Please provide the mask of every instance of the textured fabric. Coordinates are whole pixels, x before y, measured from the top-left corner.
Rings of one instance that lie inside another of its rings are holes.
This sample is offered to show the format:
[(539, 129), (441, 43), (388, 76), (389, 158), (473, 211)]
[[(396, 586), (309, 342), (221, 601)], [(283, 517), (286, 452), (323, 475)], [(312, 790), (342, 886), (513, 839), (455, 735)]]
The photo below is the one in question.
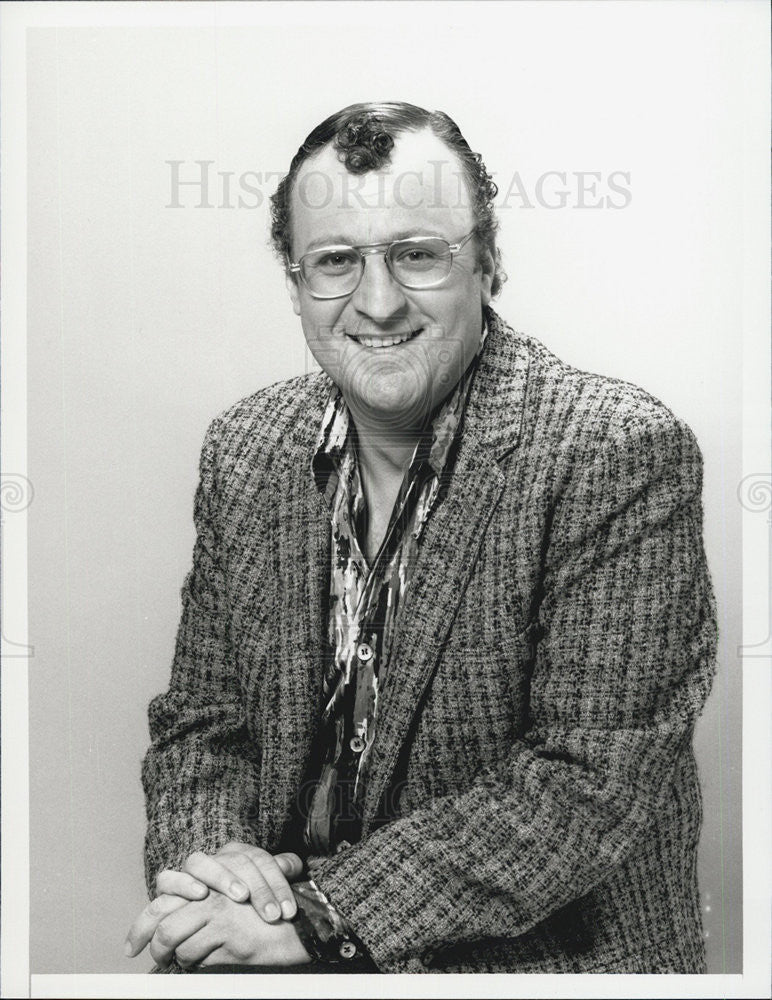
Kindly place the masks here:
[[(715, 610), (701, 539), (701, 457), (691, 430), (641, 388), (571, 369), (533, 339), (514, 333), (490, 311), (489, 336), (469, 398), (452, 481), (425, 528), (403, 624), (391, 653), (363, 805), (362, 840), (338, 855), (307, 860), (312, 876), (362, 941), (381, 971), (682, 972), (705, 971), (695, 868), (702, 806), (690, 740), (715, 670)], [(233, 838), (276, 850), (286, 842), (318, 725), (327, 653), (324, 638), (328, 610), (329, 512), (307, 469), (331, 385), (321, 373), (270, 386), (215, 419), (204, 442), (195, 508), (197, 535), (193, 564), (182, 591), (183, 607), (169, 689), (150, 703), (151, 744), (142, 769), (147, 802), (146, 875), (151, 892), (158, 869), (179, 865), (194, 848), (212, 852)]]
[(323, 687), (323, 708), (317, 745), (321, 770), (309, 805), (304, 834), (305, 847), (314, 854), (333, 854), (340, 841), (355, 843), (361, 836), (361, 808), (369, 758), (377, 725), (379, 681), (385, 675), (401, 609), (416, 560), (420, 536), (437, 499), (443, 474), (450, 476), (451, 447), (456, 438), (479, 357), (479, 352), (448, 398), (442, 403), (417, 444), (399, 491), (384, 538), (371, 567), (362, 551), (366, 502), (358, 464), (355, 434), (346, 403), (337, 387), (330, 395), (313, 461), (314, 479), (330, 505), (331, 535), (330, 593), (328, 641), (333, 654)]

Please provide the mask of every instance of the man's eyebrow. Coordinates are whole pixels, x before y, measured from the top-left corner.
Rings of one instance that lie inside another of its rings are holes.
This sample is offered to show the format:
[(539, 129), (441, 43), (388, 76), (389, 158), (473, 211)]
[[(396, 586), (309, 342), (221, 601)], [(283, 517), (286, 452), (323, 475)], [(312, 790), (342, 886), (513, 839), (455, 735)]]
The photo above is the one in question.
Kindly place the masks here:
[(327, 235), (319, 239), (314, 240), (307, 245), (305, 252), (324, 247), (333, 246), (355, 246), (388, 244), (395, 241), (413, 237), (434, 236), (450, 241), (448, 235), (431, 227), (418, 227), (408, 230), (403, 230), (394, 234), (387, 240), (364, 244), (358, 243), (348, 234), (339, 233)]
[(344, 234), (331, 234), (318, 239), (314, 240), (307, 245), (306, 252), (321, 247), (340, 245), (352, 246), (353, 242), (350, 237)]

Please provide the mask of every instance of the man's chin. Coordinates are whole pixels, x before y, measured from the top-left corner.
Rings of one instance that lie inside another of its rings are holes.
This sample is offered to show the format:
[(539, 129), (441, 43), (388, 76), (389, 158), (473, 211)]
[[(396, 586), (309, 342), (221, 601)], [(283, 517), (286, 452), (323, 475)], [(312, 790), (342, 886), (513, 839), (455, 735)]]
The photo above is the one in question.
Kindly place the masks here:
[(411, 433), (422, 426), (427, 408), (427, 402), (420, 393), (406, 392), (404, 382), (400, 386), (396, 379), (389, 385), (367, 386), (364, 390), (356, 389), (343, 393), (356, 424), (374, 429), (379, 433)]

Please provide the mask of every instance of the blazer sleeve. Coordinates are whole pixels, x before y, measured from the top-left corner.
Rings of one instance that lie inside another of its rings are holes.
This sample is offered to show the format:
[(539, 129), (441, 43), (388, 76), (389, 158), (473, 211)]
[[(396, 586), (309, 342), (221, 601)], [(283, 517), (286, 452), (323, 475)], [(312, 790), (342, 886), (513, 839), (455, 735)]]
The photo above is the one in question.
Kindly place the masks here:
[(253, 734), (249, 734), (238, 677), (231, 652), (221, 534), (218, 525), (216, 445), (218, 424), (215, 420), (208, 430), (201, 453), (199, 482), (194, 501), (194, 519), (197, 531), (192, 564), (181, 591), (182, 608), (168, 690), (151, 701), (148, 713), (152, 743), (141, 766), (148, 824), (145, 842), (145, 871), (148, 890), (154, 896), (156, 875), (165, 868), (179, 868), (191, 851), (200, 850), (211, 853), (230, 840), (253, 842), (258, 798), (260, 753)]
[(600, 883), (634, 851), (670, 790), (680, 756), (690, 745), (694, 723), (709, 693), (715, 664), (715, 607), (702, 544), (701, 455), (691, 431), (665, 410), (622, 425), (580, 462), (568, 454), (566, 476), (554, 499), (539, 606), (530, 695), (530, 723), (507, 757), (492, 764), (463, 794), (439, 798), (382, 827), (343, 854), (309, 861), (313, 878), (344, 916), (380, 966), (483, 938), (516, 937)]

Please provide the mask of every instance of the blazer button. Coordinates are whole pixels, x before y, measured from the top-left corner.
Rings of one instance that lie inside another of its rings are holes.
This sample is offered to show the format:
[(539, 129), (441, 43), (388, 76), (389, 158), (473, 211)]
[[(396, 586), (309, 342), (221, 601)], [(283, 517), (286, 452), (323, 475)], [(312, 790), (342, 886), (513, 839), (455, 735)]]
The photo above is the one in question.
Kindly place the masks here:
[(339, 842), (336, 847), (336, 853), (341, 853), (351, 848), (351, 843), (344, 839)]
[(422, 964), (426, 967), (430, 967), (433, 962), (435, 957), (435, 953), (430, 950), (426, 950), (421, 957)]
[(360, 753), (364, 750), (366, 745), (365, 740), (358, 736), (352, 738), (349, 745), (352, 751), (356, 753)]
[(368, 662), (373, 656), (373, 652), (372, 648), (369, 644), (363, 643), (357, 647), (357, 656), (361, 662)]
[(357, 949), (355, 943), (349, 940), (344, 940), (339, 947), (339, 953), (343, 959), (351, 959), (356, 955)]

